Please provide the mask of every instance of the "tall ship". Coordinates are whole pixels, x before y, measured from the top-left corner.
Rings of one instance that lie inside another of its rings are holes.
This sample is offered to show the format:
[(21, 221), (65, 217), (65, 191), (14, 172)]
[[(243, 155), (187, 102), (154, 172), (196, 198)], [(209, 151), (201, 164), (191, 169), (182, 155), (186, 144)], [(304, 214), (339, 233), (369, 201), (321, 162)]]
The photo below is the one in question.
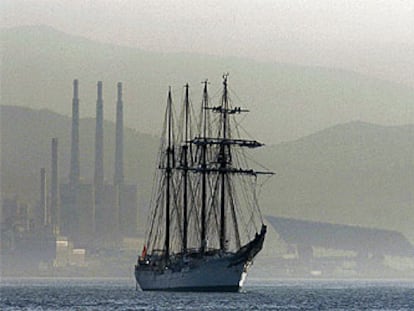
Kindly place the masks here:
[(190, 101), (188, 84), (184, 87), (183, 106), (177, 119), (175, 116), (170, 87), (168, 94), (158, 162), (150, 208), (146, 242), (135, 266), (135, 276), (137, 284), (143, 290), (198, 291), (222, 291), (235, 292), (241, 289), (254, 258), (262, 249), (266, 233), (266, 229), (258, 204), (256, 190), (261, 185), (259, 175), (272, 175), (269, 171), (257, 164), (258, 169), (252, 169), (248, 150), (264, 146), (255, 140), (241, 138), (241, 123), (238, 117), (249, 110), (234, 106), (228, 85), (228, 73), (223, 78), (223, 90), (217, 95), (218, 105), (210, 105), (210, 98), (208, 94), (208, 81), (203, 82), (203, 92), (200, 109), (194, 109)]

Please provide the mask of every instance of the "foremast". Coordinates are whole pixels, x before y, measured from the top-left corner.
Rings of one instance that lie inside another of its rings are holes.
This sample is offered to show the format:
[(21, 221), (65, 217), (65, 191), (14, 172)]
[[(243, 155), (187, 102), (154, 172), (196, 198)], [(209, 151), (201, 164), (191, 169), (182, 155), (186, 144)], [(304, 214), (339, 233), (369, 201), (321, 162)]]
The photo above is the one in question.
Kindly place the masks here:
[[(191, 143), (201, 148), (201, 160), (198, 166), (189, 169), (196, 173), (201, 173), (202, 178), (201, 185), (202, 189), (201, 194), (201, 253), (206, 250), (207, 236), (206, 222), (209, 199), (207, 194), (208, 177), (215, 174), (219, 175), (214, 187), (220, 193), (219, 206), (219, 249), (224, 252), (227, 251), (228, 234), (227, 230), (229, 213), (231, 215), (234, 226), (233, 230), (237, 248), (241, 246), (235, 203), (233, 199), (231, 175), (245, 175), (256, 176), (262, 174), (273, 174), (272, 172), (264, 171), (260, 171), (239, 167), (233, 167), (232, 152), (233, 146), (255, 148), (263, 146), (263, 144), (255, 140), (241, 139), (232, 138), (233, 133), (231, 132), (230, 115), (243, 113), (249, 110), (238, 107), (231, 107), (230, 103), (228, 87), (228, 74), (223, 74), (223, 89), (220, 106), (209, 107), (208, 102), (207, 81), (204, 82), (203, 98), (202, 105), (202, 132), (200, 136), (192, 139)], [(208, 136), (207, 129), (209, 112), (219, 114), (219, 120), (218, 133), (214, 137)], [(218, 152), (216, 157), (208, 159), (208, 150), (214, 146), (218, 147)]]
[[(201, 254), (205, 252), (207, 246), (206, 231), (206, 220), (207, 198), (207, 145), (205, 142), (202, 146), (201, 151), (202, 152), (201, 159), (202, 190), (201, 197), (201, 235), (200, 239), (201, 243), (201, 248), (200, 246)], [(208, 120), (208, 92), (207, 88), (208, 84), (208, 80), (205, 80), (204, 83), (202, 105), (202, 137), (206, 143)]]
[(189, 87), (188, 82), (185, 86), (184, 114), (184, 135), (183, 140), (184, 142), (182, 148), (182, 156), (183, 178), (183, 227), (182, 248), (182, 252), (185, 253), (187, 252), (188, 232), (188, 174), (189, 170), (188, 161), (188, 152), (189, 146), (188, 142), (189, 136)]
[[(220, 150), (218, 160), (220, 169), (221, 189), (220, 214), (220, 250), (226, 250), (225, 240), (226, 242), (226, 215), (225, 211), (226, 199), (226, 186), (228, 175), (226, 171), (227, 165), (230, 164), (231, 156), (230, 150), (230, 145), (226, 144), (220, 144)], [(227, 141), (228, 117), (228, 94), (227, 81), (228, 73), (223, 76), (223, 92), (221, 106), (222, 131), (222, 142)], [(236, 226), (236, 237), (238, 234), (238, 229)]]
[(166, 215), (165, 220), (165, 256), (168, 260), (170, 253), (170, 231), (171, 197), (171, 189), (173, 162), (174, 151), (173, 144), (172, 116), (172, 107), (171, 88), (169, 88), (167, 104), (167, 123), (168, 121), (167, 130), (167, 148), (166, 152), (167, 160), (165, 171), (166, 171), (166, 194), (165, 192), (166, 200), (165, 211)]

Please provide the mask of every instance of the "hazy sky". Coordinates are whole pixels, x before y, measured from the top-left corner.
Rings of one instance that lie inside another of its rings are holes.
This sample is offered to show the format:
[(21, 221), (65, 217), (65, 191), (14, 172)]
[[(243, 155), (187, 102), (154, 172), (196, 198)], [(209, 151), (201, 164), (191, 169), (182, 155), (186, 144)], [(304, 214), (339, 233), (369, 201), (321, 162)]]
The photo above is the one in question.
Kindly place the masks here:
[[(69, 33), (85, 36), (97, 40), (135, 46), (148, 50), (167, 51), (186, 51), (213, 54), (225, 54), (270, 59), (283, 56), (284, 46), (280, 46), (280, 42), (301, 42), (299, 47), (317, 50), (327, 46), (333, 47), (340, 42), (345, 42), (344, 47), (354, 46), (359, 49), (373, 45), (377, 46), (391, 43), (414, 45), (414, 0), (308, 0), (255, 0), (210, 0), (204, 1), (182, 0), (44, 0), (2, 0), (2, 26), (46, 24)], [(293, 54), (289, 51), (285, 54)]]
[(6, 27), (22, 25), (46, 24), (69, 33), (84, 36), (96, 40), (134, 46), (147, 50), (170, 52), (190, 52), (247, 57), (262, 60), (339, 67), (349, 69), (408, 84), (414, 86), (414, 0), (278, 0), (210, 0), (204, 1), (182, 0), (9, 0), (1, 0), (2, 19), (1, 25)]
[(215, 50), (221, 45), (237, 42), (245, 44), (247, 49), (254, 50), (255, 43), (279, 38), (297, 40), (346, 40), (360, 42), (407, 42), (414, 43), (414, 1), (410, 0), (290, 0), (231, 0), (227, 1), (211, 0), (204, 1), (184, 0), (57, 0), (2, 0), (3, 25), (8, 26), (27, 24), (47, 24), (68, 32), (106, 41), (128, 44), (152, 49), (204, 51)]
[[(412, 88), (401, 87), (368, 79), (365, 85), (363, 76), (346, 73), (343, 87), (333, 78), (324, 83), (313, 67), (303, 79), (304, 85), (290, 88), (291, 82), (278, 84), (283, 74), (268, 82), (259, 97), (264, 101), (258, 103), (259, 116), (251, 122), (253, 136), (268, 143), (275, 143), (299, 138), (335, 124), (358, 120), (388, 125), (399, 125), (413, 122), (414, 66), (414, 0), (132, 0), (0, 0), (0, 27), (11, 27), (25, 25), (47, 25), (69, 34), (76, 35), (99, 41), (135, 47), (145, 50), (161, 52), (185, 52), (244, 57), (260, 61), (287, 63), (340, 68), (407, 85)], [(159, 109), (141, 109), (147, 100), (155, 107), (164, 107), (167, 83), (162, 91), (153, 97), (149, 96), (145, 85), (139, 85), (134, 81), (121, 80), (125, 83), (125, 101), (128, 111), (125, 115), (126, 125), (147, 133), (159, 133)], [(9, 91), (9, 99), (21, 98), (21, 103), (29, 105), (34, 97), (37, 109), (47, 102), (41, 98), (50, 97), (48, 83), (56, 87), (52, 92), (57, 100), (53, 102), (55, 111), (70, 115), (71, 91), (71, 76), (61, 89), (63, 77), (48, 76), (43, 79), (19, 76), (9, 80), (32, 96)], [(81, 88), (82, 117), (95, 115), (95, 81), (102, 78), (97, 73), (94, 81), (87, 81), (85, 76), (80, 76)], [(115, 76), (106, 78), (104, 89), (115, 89)], [(107, 109), (113, 109), (114, 96), (106, 96)], [(67, 92), (66, 101), (58, 102), (63, 97), (62, 92)], [(113, 120), (113, 111), (104, 115)], [(251, 91), (246, 103), (256, 95)], [(254, 77), (247, 76), (239, 80), (244, 81)], [(330, 94), (329, 87), (331, 82), (334, 88)], [(103, 74), (111, 74), (115, 70), (111, 69)], [(27, 88), (21, 87), (20, 82), (26, 83)], [(309, 83), (310, 79), (318, 80), (314, 84)], [(309, 79), (309, 72), (317, 73)], [(232, 74), (231, 83), (237, 79)], [(401, 88), (406, 92), (401, 97)]]

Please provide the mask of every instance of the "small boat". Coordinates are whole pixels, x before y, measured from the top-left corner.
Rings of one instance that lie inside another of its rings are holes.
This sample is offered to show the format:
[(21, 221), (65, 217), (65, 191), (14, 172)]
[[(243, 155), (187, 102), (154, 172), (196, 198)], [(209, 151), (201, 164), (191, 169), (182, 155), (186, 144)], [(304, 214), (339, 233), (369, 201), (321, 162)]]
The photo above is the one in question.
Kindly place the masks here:
[(146, 242), (135, 266), (135, 276), (137, 284), (142, 290), (183, 291), (218, 291), (235, 292), (241, 289), (254, 258), (262, 249), (266, 233), (266, 229), (257, 200), (256, 191), (259, 175), (274, 174), (263, 168), (257, 170), (250, 168), (247, 153), (248, 149), (264, 146), (259, 141), (240, 138), (238, 116), (249, 111), (240, 107), (233, 106), (228, 86), (228, 73), (223, 78), (223, 89), (219, 97), (219, 105), (209, 106), (208, 81), (203, 81), (203, 92), (199, 117), (195, 118), (195, 113), (190, 101), (188, 83), (184, 88), (185, 93), (180, 116), (176, 121), (170, 87), (168, 94), (160, 151), (158, 155), (158, 166), (151, 200)]

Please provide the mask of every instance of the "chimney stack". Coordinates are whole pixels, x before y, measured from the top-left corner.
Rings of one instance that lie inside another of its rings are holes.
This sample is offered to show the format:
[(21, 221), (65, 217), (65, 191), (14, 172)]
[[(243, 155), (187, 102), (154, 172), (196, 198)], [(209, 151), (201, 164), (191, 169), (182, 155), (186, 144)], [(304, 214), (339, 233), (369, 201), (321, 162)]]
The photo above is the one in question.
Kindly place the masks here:
[(52, 160), (51, 169), (51, 204), (50, 208), (51, 218), (51, 223), (53, 227), (54, 234), (59, 234), (60, 226), (60, 203), (59, 186), (58, 163), (58, 138), (52, 138), (51, 147), (51, 162)]
[(114, 185), (118, 186), (123, 184), (124, 180), (123, 163), (123, 113), (122, 90), (122, 83), (118, 81), (117, 88), (117, 93), (116, 116), (116, 136), (115, 159)]
[(95, 171), (94, 175), (95, 195), (95, 200), (96, 204), (100, 204), (102, 202), (104, 179), (104, 174), (103, 151), (103, 109), (102, 86), (102, 81), (98, 81), (97, 86), (97, 91), (96, 114), (96, 121), (95, 144)]
[(49, 218), (48, 208), (47, 205), (47, 200), (46, 179), (46, 173), (45, 168), (41, 168), (40, 173), (40, 207), (42, 215), (42, 220), (41, 220), (44, 226), (46, 226), (50, 223)]
[(72, 189), (77, 189), (78, 187), (80, 176), (80, 171), (79, 148), (79, 109), (78, 86), (78, 81), (76, 78), (73, 82), (73, 90), (72, 113), (72, 132), (71, 153), (70, 174), (69, 178)]

